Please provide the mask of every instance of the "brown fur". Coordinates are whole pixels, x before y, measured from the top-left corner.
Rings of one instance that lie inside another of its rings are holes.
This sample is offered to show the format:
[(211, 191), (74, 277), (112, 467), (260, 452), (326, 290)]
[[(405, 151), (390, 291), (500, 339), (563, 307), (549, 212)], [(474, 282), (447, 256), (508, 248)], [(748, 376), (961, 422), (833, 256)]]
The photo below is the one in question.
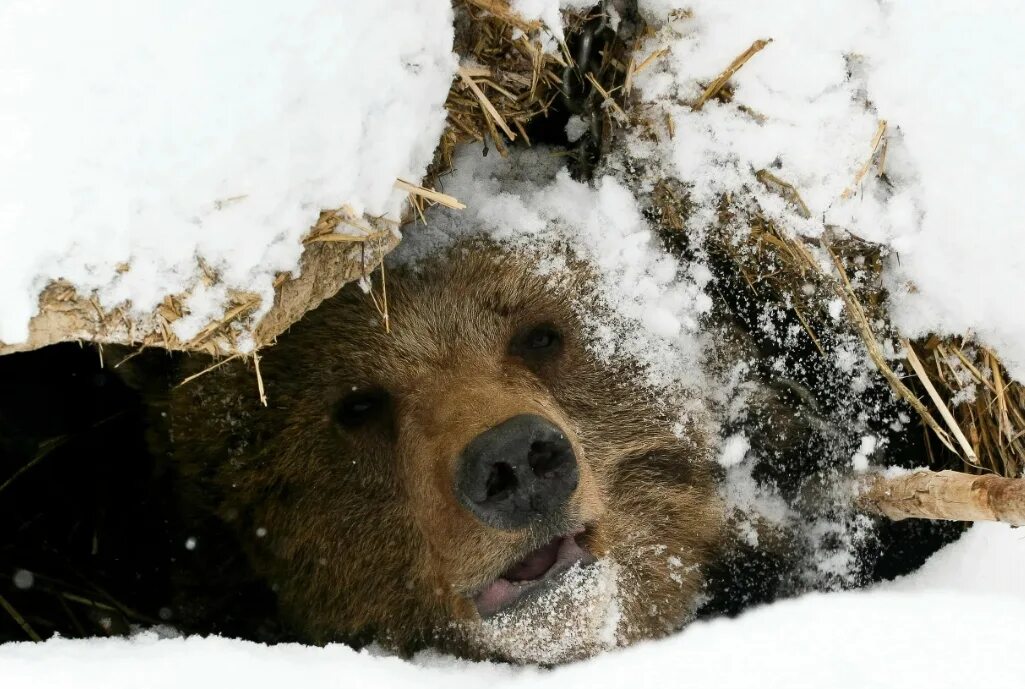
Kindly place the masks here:
[[(560, 280), (535, 276), (517, 255), (482, 246), (463, 247), (417, 272), (392, 272), (389, 277), (390, 334), (385, 332), (369, 297), (352, 285), (308, 315), (260, 358), (270, 407), (259, 406), (252, 369), (236, 360), (174, 390), (168, 404), (174, 457), (184, 480), (204, 504), (237, 531), (254, 568), (276, 590), (282, 617), (302, 637), (314, 642), (374, 638), (405, 652), (429, 644), (470, 656), (554, 662), (589, 654), (604, 645), (663, 635), (692, 615), (702, 590), (704, 570), (724, 536), (724, 512), (715, 488), (706, 422), (698, 407), (681, 438), (670, 430), (675, 417), (660, 408), (649, 391), (634, 382), (627, 364), (613, 370), (588, 350), (583, 326), (571, 303), (589, 295), (584, 270)], [(500, 638), (505, 628), (514, 635), (515, 620), (485, 630), (468, 595), (513, 564), (526, 549), (548, 542), (565, 524), (513, 532), (486, 527), (458, 503), (452, 486), (459, 453), (474, 436), (510, 417), (524, 412), (544, 416), (567, 432), (578, 458), (580, 479), (565, 520), (589, 524), (585, 545), (606, 562), (616, 562), (619, 615), (597, 636), (566, 631), (587, 608), (569, 592), (553, 605), (558, 615), (525, 612), (534, 637), (540, 628), (565, 637), (555, 653)], [(388, 411), (364, 428), (346, 429), (335, 423), (336, 404), (353, 389), (387, 391)], [(551, 323), (564, 337), (563, 349), (551, 360), (531, 362), (509, 354), (508, 342), (527, 327)]]

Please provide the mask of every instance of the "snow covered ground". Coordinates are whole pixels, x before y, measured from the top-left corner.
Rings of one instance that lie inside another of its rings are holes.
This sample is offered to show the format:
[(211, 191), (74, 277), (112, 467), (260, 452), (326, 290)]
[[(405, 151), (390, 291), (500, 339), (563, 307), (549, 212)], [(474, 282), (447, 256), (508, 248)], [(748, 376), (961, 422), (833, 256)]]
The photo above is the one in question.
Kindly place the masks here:
[(65, 687), (79, 689), (249, 687), (411, 687), (453, 689), (488, 687), (722, 687), (867, 689), (900, 686), (945, 688), (1021, 686), (1025, 673), (1025, 656), (1015, 650), (1025, 624), (1025, 590), (1019, 576), (1025, 567), (1025, 534), (1001, 525), (977, 525), (958, 542), (937, 553), (915, 576), (869, 591), (812, 595), (753, 610), (736, 619), (696, 624), (672, 638), (644, 643), (551, 671), (462, 661), (427, 654), (408, 661), (336, 645), (323, 648), (289, 645), (270, 647), (218, 638), (160, 639), (151, 631), (129, 640), (52, 641), (0, 645), (0, 679), (6, 689)]

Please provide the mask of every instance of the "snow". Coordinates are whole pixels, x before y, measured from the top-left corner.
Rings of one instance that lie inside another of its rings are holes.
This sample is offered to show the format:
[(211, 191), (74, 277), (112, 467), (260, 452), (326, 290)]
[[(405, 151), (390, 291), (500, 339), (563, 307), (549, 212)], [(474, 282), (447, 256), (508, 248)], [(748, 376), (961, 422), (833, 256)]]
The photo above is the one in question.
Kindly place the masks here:
[(512, 246), (540, 253), (534, 269), (555, 279), (566, 266), (566, 252), (558, 247), (568, 244), (576, 254), (594, 266), (603, 310), (588, 304), (580, 313), (590, 327), (593, 350), (605, 360), (627, 356), (645, 367), (647, 384), (663, 390), (692, 389), (703, 382), (697, 373), (701, 356), (698, 320), (712, 305), (703, 289), (709, 277), (705, 271), (682, 265), (660, 247), (633, 194), (616, 177), (603, 177), (592, 186), (573, 180), (553, 151), (541, 147), (515, 151), (506, 158), (482, 156), (478, 147), (464, 147), (453, 163), (453, 173), (445, 178), (445, 190), (467, 205), (467, 209), (457, 212), (442, 210), (431, 215), (427, 227), (411, 230), (390, 260), (412, 264), (460, 238), (485, 233)]
[(201, 284), (200, 259), (219, 276), (217, 288), (197, 290), (186, 304), (192, 315), (176, 325), (176, 335), (185, 340), (222, 312), (229, 290), (255, 292), (269, 309), (275, 274), (297, 269), (303, 237), (322, 211), (347, 204), (356, 211), (396, 218), (404, 195), (393, 187), (396, 177), (418, 182), (431, 159), (445, 121), (444, 101), (454, 72), (452, 13), (449, 0), (398, 0), (358, 3), (300, 0), (283, 5), (185, 0), (134, 3), (13, 0), (0, 4), (0, 256), (0, 342), (24, 341), (41, 290), (52, 280), (65, 277), (87, 295), (94, 289), (104, 309), (130, 301), (130, 315), (144, 316), (167, 294), (189, 292)]
[(18, 569), (13, 576), (13, 582), (17, 589), (26, 590), (31, 588), (34, 584), (34, 576), (32, 572), (22, 569)]
[[(159, 631), (147, 631), (131, 639), (51, 640), (41, 644), (24, 643), (0, 645), (0, 672), (6, 689), (39, 686), (112, 689), (245, 686), (254, 689), (297, 685), (313, 688), (342, 686), (471, 688), (508, 686), (617, 688), (624, 686), (810, 687), (865, 688), (926, 685), (937, 688), (1018, 686), (1025, 673), (1025, 656), (1019, 653), (978, 653), (978, 649), (1006, 648), (1019, 637), (1025, 613), (1025, 591), (1018, 580), (1025, 563), (1025, 538), (1004, 525), (977, 525), (956, 543), (939, 552), (914, 576), (870, 590), (837, 594), (814, 594), (756, 609), (736, 618), (694, 624), (678, 635), (603, 654), (591, 660), (551, 670), (467, 662), (426, 652), (409, 662), (371, 650), (359, 652), (338, 644), (320, 648), (290, 644), (268, 647), (220, 638), (161, 638)], [(951, 643), (964, 643), (964, 650), (953, 650)]]
[[(691, 8), (693, 19), (680, 19), (641, 50), (644, 55), (667, 44), (672, 52), (635, 79), (642, 100), (656, 104), (673, 118), (677, 134), (668, 148), (635, 142), (635, 155), (664, 160), (673, 173), (694, 185), (693, 198), (704, 211), (691, 219), (691, 231), (700, 231), (716, 221), (712, 200), (727, 192), (753, 193), (764, 213), (795, 231), (815, 238), (830, 224), (893, 249), (884, 276), (892, 294), (891, 314), (904, 335), (974, 334), (1003, 357), (1013, 377), (1025, 379), (1025, 311), (1019, 307), (1025, 292), (1025, 244), (1022, 240), (1022, 198), (1015, 182), (1025, 176), (1025, 94), (1013, 86), (1025, 49), (1014, 33), (1025, 24), (1025, 6), (1018, 2), (966, 3), (948, 0), (931, 3), (789, 0), (750, 3), (736, 0), (641, 0), (644, 16), (664, 22), (674, 6)], [(735, 100), (750, 111), (712, 101), (697, 113), (690, 108), (703, 86), (757, 39), (773, 39), (734, 76)], [(887, 120), (886, 172), (892, 187), (870, 174), (855, 184), (881, 120)], [(757, 181), (753, 173), (764, 168), (796, 187), (811, 216), (801, 218), (789, 203)]]
[(729, 468), (738, 465), (744, 460), (747, 453), (750, 449), (750, 441), (742, 434), (735, 434), (726, 438), (722, 443), (718, 460), (719, 464), (725, 468)]
[[(553, 37), (560, 41), (565, 39), (561, 14), (561, 10), (576, 12), (582, 12), (587, 11), (599, 4), (600, 0), (512, 0), (509, 4), (511, 9), (526, 20), (540, 20)], [(558, 44), (545, 46), (550, 50), (558, 50)]]
[(868, 470), (870, 458), (876, 450), (878, 443), (878, 439), (873, 436), (863, 436), (861, 440), (859, 448), (852, 458), (852, 468), (857, 472), (864, 472)]
[(974, 3), (939, 0), (924, 10), (913, 2), (887, 5), (885, 49), (878, 57), (869, 81), (870, 95), (880, 112), (899, 125), (918, 177), (911, 196), (919, 213), (893, 244), (900, 252), (900, 263), (894, 267), (894, 285), (909, 279), (918, 291), (902, 294), (891, 313), (899, 327), (912, 337), (933, 330), (956, 333), (971, 331), (1001, 354), (1013, 377), (1025, 381), (1025, 278), (1025, 244), (1022, 240), (1025, 217), (1020, 182), (1025, 176), (1025, 92), (1016, 86), (1025, 55), (1018, 33), (1025, 24), (1025, 5), (1014, 0)]

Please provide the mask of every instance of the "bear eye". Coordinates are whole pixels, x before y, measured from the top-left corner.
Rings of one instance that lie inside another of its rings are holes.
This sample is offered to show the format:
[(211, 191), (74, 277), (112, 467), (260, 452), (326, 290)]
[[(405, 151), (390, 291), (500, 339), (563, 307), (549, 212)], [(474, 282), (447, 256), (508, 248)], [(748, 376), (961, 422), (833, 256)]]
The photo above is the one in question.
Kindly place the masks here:
[(554, 355), (561, 349), (562, 337), (558, 330), (550, 324), (541, 324), (529, 328), (517, 334), (510, 343), (510, 353), (529, 359), (535, 359)]
[(389, 400), (386, 391), (379, 389), (353, 391), (344, 397), (337, 403), (334, 416), (337, 423), (343, 427), (351, 429), (367, 425), (382, 417), (387, 410)]
[(531, 331), (528, 335), (526, 346), (528, 349), (537, 350), (547, 349), (557, 344), (558, 338), (558, 333), (549, 328), (539, 328)]

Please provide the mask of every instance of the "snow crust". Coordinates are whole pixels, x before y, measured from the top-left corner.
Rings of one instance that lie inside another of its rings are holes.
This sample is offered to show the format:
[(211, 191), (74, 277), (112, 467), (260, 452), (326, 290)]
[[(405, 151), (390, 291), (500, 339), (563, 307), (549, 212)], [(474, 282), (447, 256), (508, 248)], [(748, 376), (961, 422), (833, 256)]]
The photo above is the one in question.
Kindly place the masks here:
[[(62, 687), (116, 689), (142, 686), (159, 688), (244, 686), (253, 689), (287, 686), (322, 687), (354, 686), (443, 688), (588, 686), (595, 689), (633, 686), (799, 687), (849, 689), (925, 685), (942, 688), (1019, 686), (1025, 671), (1025, 656), (1019, 653), (983, 653), (980, 649), (1004, 648), (1019, 636), (1025, 613), (1025, 590), (1016, 579), (1025, 565), (1025, 543), (1019, 533), (1003, 525), (976, 525), (961, 540), (936, 554), (915, 576), (871, 590), (838, 594), (814, 594), (750, 611), (736, 619), (697, 623), (669, 639), (642, 643), (550, 671), (535, 668), (468, 662), (426, 653), (409, 661), (337, 645), (320, 648), (290, 644), (269, 647), (221, 638), (161, 638), (157, 631), (144, 632), (131, 639), (51, 640), (41, 644), (24, 643), (0, 645), (0, 674), (6, 688)], [(962, 639), (965, 648), (951, 648), (952, 639)]]
[(200, 282), (199, 259), (220, 277), (218, 287), (199, 290), (186, 304), (193, 317), (178, 323), (176, 335), (184, 340), (221, 313), (229, 289), (257, 292), (269, 309), (275, 273), (297, 269), (303, 237), (321, 211), (349, 204), (355, 211), (396, 218), (403, 195), (393, 187), (396, 177), (418, 182), (431, 158), (446, 119), (443, 105), (454, 71), (452, 11), (448, 0), (400, 0), (338, 3), (325, 0), (298, 0), (284, 4), (182, 0), (136, 3), (9, 0), (0, 6), (0, 342), (23, 342), (41, 290), (51, 279), (66, 278), (87, 296), (93, 289), (105, 309), (130, 301), (132, 315), (145, 315), (167, 294), (188, 292)]

